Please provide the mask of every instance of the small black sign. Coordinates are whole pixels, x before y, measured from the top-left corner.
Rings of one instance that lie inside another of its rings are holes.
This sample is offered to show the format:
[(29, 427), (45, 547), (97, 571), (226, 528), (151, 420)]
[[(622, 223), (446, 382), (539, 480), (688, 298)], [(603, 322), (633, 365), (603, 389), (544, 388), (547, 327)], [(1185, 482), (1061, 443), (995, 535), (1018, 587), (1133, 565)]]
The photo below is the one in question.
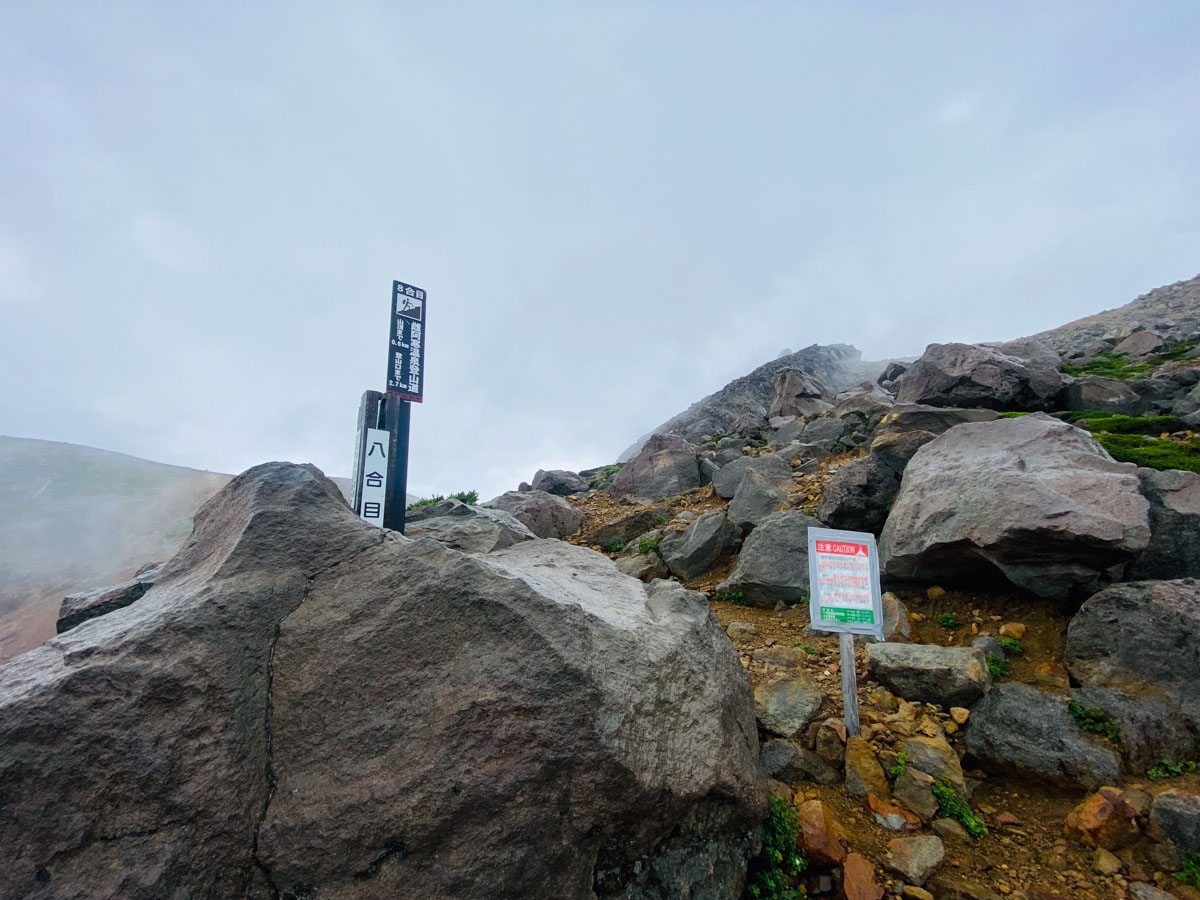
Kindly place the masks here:
[(424, 382), (425, 311), (426, 299), (425, 290), (394, 280), (393, 290), (389, 361), (387, 384), (388, 393), (413, 402), (422, 402)]

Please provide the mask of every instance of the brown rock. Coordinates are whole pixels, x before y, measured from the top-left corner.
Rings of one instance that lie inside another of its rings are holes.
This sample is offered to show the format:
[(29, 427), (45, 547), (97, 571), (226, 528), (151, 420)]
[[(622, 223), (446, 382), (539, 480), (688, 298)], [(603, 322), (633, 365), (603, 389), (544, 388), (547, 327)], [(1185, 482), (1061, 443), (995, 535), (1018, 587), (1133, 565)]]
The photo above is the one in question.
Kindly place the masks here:
[(1068, 836), (1092, 846), (1114, 851), (1130, 845), (1140, 838), (1140, 830), (1137, 824), (1135, 811), (1120, 798), (1120, 790), (1113, 788), (1103, 788), (1089, 796), (1069, 814), (1066, 820), (1064, 830)]
[(902, 876), (907, 883), (922, 885), (941, 864), (944, 858), (944, 849), (941, 839), (932, 834), (892, 839), (888, 844), (890, 859), (887, 866), (890, 870)]
[(926, 821), (931, 821), (938, 812), (938, 803), (931, 790), (936, 779), (925, 773), (910, 766), (895, 780), (893, 787), (895, 799), (919, 815)]
[(876, 882), (874, 868), (867, 859), (856, 853), (851, 853), (846, 857), (843, 869), (843, 877), (839, 895), (840, 900), (882, 900), (885, 890)]
[(829, 808), (821, 800), (810, 800), (803, 803), (797, 811), (797, 816), (800, 829), (800, 846), (805, 852), (810, 865), (819, 866), (829, 866), (840, 865), (846, 857), (847, 846), (836, 820)]
[(913, 813), (873, 794), (868, 794), (866, 805), (878, 824), (891, 831), (915, 831), (921, 828), (921, 819)]
[(969, 719), (970, 713), (969, 709), (961, 707), (951, 707), (949, 710), (950, 717), (958, 725), (965, 725)]
[(998, 894), (986, 887), (975, 882), (964, 880), (954, 879), (944, 875), (934, 876), (927, 885), (938, 900), (1002, 900)]
[(999, 636), (1019, 640), (1023, 637), (1026, 631), (1026, 625), (1021, 623), (1006, 623), (999, 628)]
[(1093, 869), (1100, 874), (1108, 876), (1117, 874), (1123, 867), (1121, 860), (1116, 857), (1113, 853), (1103, 848), (1097, 848), (1093, 856)]
[(906, 739), (899, 747), (907, 755), (910, 767), (917, 769), (931, 776), (935, 780), (948, 779), (960, 795), (966, 796), (967, 792), (965, 779), (958, 756), (950, 746), (945, 737), (940, 736), (934, 737), (917, 736)]
[(1010, 812), (1005, 811), (996, 816), (996, 824), (1000, 826), (1016, 827), (1021, 825), (1021, 821), (1017, 816)]
[(846, 791), (853, 796), (865, 796), (869, 794), (886, 797), (889, 793), (889, 786), (885, 775), (869, 743), (862, 736), (854, 736), (847, 740), (845, 754), (845, 769)]

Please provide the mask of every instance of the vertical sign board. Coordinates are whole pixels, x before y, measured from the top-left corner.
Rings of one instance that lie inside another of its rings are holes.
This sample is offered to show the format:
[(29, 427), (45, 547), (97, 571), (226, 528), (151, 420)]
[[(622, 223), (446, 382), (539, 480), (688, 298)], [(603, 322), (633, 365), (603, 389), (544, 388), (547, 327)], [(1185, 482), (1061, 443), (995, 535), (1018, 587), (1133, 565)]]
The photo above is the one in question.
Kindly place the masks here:
[(810, 583), (810, 622), (813, 629), (839, 633), (845, 718), (848, 736), (859, 734), (859, 723), (853, 635), (862, 633), (883, 640), (883, 617), (877, 546), (873, 534), (867, 533), (815, 528), (808, 528), (808, 547)]
[(411, 402), (422, 402), (424, 381), (425, 314), (426, 296), (424, 290), (398, 281), (393, 281), (392, 316), (387, 387), (387, 393)]
[(359, 511), (360, 518), (373, 525), (383, 527), (390, 452), (390, 435), (385, 429), (367, 428), (365, 432), (364, 444), (366, 448), (361, 475), (361, 483), (356, 486), (361, 505)]

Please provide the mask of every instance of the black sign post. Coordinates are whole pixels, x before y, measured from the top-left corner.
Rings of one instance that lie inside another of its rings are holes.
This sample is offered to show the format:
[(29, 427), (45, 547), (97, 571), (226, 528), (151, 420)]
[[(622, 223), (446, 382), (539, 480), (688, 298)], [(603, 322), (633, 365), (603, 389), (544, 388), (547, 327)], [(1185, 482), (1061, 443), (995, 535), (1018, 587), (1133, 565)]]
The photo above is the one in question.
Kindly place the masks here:
[(390, 436), (389, 459), (390, 471), (386, 486), (386, 502), (384, 510), (384, 527), (403, 533), (405, 526), (406, 494), (409, 445), (411, 402), (422, 402), (424, 383), (424, 349), (426, 337), (426, 294), (424, 290), (395, 280), (393, 285), (387, 391), (382, 403), (382, 417)]

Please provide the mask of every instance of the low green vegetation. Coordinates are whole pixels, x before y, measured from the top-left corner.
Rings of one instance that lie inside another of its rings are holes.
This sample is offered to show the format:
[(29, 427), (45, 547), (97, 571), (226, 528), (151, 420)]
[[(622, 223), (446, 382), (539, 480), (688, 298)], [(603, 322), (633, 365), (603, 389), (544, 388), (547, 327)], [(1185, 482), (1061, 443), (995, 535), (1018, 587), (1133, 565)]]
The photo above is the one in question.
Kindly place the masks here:
[(1183, 851), (1181, 855), (1181, 870), (1173, 876), (1178, 880), (1193, 887), (1200, 888), (1200, 853), (1192, 851)]
[(626, 545), (626, 541), (618, 538), (612, 541), (608, 546), (608, 551), (614, 553), (622, 551)]
[(622, 463), (601, 466), (595, 469), (585, 471), (580, 473), (582, 477), (587, 478), (590, 488), (595, 489), (599, 489), (607, 487), (611, 484), (615, 476), (625, 464)]
[(1006, 412), (999, 413), (999, 418), (1016, 418), (1028, 415), (1029, 413), (1021, 411), (1010, 411)]
[(478, 505), (478, 493), (474, 490), (453, 493), (447, 497), (440, 495), (436, 495), (413, 502), (406, 507), (406, 511), (428, 506), (432, 506), (447, 499), (457, 499), (469, 505)]
[(1118, 434), (1096, 433), (1095, 438), (1114, 459), (1124, 462), (1131, 462), (1140, 466), (1162, 470), (1177, 469), (1200, 473), (1200, 438), (1194, 438), (1179, 442), (1168, 439), (1157, 439), (1134, 434)]
[(832, 447), (831, 452), (833, 454), (837, 454), (845, 452), (850, 449), (844, 442), (839, 441)]
[(799, 827), (794, 809), (780, 798), (771, 798), (769, 816), (762, 827), (762, 851), (751, 861), (747, 871), (746, 896), (752, 900), (803, 900), (806, 891), (797, 882), (807, 865), (804, 855), (798, 848)]
[(808, 644), (798, 643), (795, 646), (806, 654), (814, 656), (819, 655), (820, 651), (816, 648)]
[(1127, 354), (1110, 351), (1098, 355), (1080, 364), (1063, 364), (1061, 368), (1064, 373), (1078, 377), (1093, 375), (1119, 379), (1131, 379), (1150, 372), (1154, 366), (1151, 362), (1137, 363), (1127, 360)]
[(655, 523), (662, 524), (668, 522), (670, 518), (669, 514), (664, 511), (654, 513), (653, 520)]
[(1175, 416), (1140, 417), (1110, 414), (1078, 420), (1083, 428), (1094, 433), (1103, 432), (1114, 434), (1133, 434), (1157, 436), (1162, 434), (1183, 431), (1188, 427), (1182, 420)]
[(648, 554), (657, 550), (660, 544), (662, 539), (661, 535), (651, 538), (643, 538), (638, 540), (638, 548), (640, 553), (644, 555)]
[(893, 778), (900, 778), (906, 771), (909, 763), (909, 759), (907, 755), (904, 751), (900, 751), (897, 756), (896, 764), (891, 767), (889, 771)]
[(1024, 647), (1018, 640), (1007, 637), (1003, 637), (999, 639), (999, 645), (1006, 655), (1022, 655), (1024, 652)]
[(727, 602), (737, 606), (749, 607), (751, 604), (744, 592), (717, 592), (714, 596), (715, 600)]
[(988, 830), (984, 822), (972, 812), (968, 804), (958, 793), (948, 779), (943, 778), (935, 782), (932, 789), (942, 815), (954, 819), (959, 822), (972, 837), (978, 838), (988, 835)]
[(1077, 702), (1071, 702), (1069, 706), (1070, 714), (1076, 725), (1083, 731), (1097, 734), (1114, 743), (1120, 741), (1120, 728), (1107, 712), (1094, 707), (1088, 708)]
[(1010, 677), (1012, 673), (1011, 663), (1005, 657), (989, 654), (986, 658), (987, 666), (990, 673), (993, 678), (1003, 678)]
[(947, 612), (942, 614), (937, 618), (940, 625), (946, 628), (954, 628), (959, 627), (960, 623), (956, 616), (952, 613)]
[(1164, 759), (1147, 770), (1147, 777), (1153, 781), (1164, 780), (1173, 777), (1177, 777), (1187, 774), (1194, 774), (1197, 770), (1197, 763), (1193, 761), (1176, 762), (1171, 760)]

